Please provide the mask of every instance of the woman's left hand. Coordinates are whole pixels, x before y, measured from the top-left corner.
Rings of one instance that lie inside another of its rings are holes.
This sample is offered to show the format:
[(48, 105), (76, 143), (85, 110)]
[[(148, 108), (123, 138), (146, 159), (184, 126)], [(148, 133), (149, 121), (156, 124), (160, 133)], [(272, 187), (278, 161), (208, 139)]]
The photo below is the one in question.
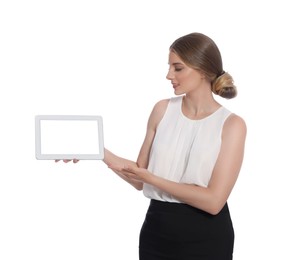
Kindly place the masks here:
[(144, 168), (140, 168), (135, 166), (129, 165), (125, 165), (125, 166), (121, 168), (113, 166), (110, 166), (108, 167), (112, 169), (118, 171), (122, 174), (128, 178), (133, 179), (133, 180), (145, 183), (147, 183), (149, 179), (152, 175), (148, 170)]

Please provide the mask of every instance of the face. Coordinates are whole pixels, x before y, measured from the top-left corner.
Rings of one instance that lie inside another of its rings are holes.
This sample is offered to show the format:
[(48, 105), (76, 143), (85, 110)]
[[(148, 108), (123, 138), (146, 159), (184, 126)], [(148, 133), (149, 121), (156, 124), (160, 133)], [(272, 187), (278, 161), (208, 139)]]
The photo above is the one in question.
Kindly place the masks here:
[(199, 88), (203, 81), (203, 76), (199, 71), (192, 68), (191, 68), (184, 63), (174, 52), (170, 51), (169, 56), (169, 70), (167, 74), (166, 78), (171, 81), (171, 83), (173, 86), (175, 94), (178, 95), (190, 93), (194, 91)]

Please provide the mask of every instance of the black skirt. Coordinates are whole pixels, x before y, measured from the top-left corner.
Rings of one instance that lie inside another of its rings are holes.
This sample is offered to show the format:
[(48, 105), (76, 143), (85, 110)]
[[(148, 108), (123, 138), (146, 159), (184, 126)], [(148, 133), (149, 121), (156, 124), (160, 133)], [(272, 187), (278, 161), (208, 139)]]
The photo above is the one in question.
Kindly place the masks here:
[(141, 231), (139, 249), (140, 260), (231, 260), (232, 258), (234, 243), (234, 232), (227, 203), (218, 215), (212, 215), (186, 204), (164, 202), (151, 200)]

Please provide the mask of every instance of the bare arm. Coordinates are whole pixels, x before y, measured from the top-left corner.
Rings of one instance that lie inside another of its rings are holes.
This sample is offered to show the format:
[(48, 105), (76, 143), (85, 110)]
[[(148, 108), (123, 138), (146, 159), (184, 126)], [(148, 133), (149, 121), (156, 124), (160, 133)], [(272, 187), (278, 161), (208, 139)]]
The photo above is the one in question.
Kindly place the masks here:
[(246, 126), (244, 121), (240, 117), (233, 115), (226, 120), (223, 131), (221, 149), (208, 186), (206, 188), (191, 184), (178, 183), (161, 178), (154, 175), (145, 169), (141, 168), (127, 167), (121, 171), (128, 173), (129, 177), (139, 180), (154, 186), (165, 192), (170, 194), (179, 200), (212, 214), (217, 214), (223, 208), (234, 186), (239, 174), (243, 159), (246, 134)]
[(157, 126), (164, 114), (169, 100), (162, 100), (155, 105), (151, 113), (148, 121), (146, 135), (138, 156), (137, 162), (131, 161), (120, 157), (110, 152), (109, 150), (105, 149), (105, 157), (103, 161), (119, 176), (137, 189), (142, 191), (143, 186), (143, 182), (140, 180), (136, 180), (127, 176), (125, 173), (120, 170), (126, 166), (126, 165), (135, 167), (146, 168), (148, 167), (149, 154)]
[[(125, 165), (138, 166), (136, 162), (120, 157), (112, 153), (108, 150), (105, 147), (104, 152), (104, 157), (103, 162), (109, 167), (114, 167), (112, 166), (116, 165), (116, 167), (124, 167)], [(142, 190), (143, 184), (141, 181), (138, 181), (130, 178), (126, 175), (121, 172), (114, 169), (112, 169), (116, 174), (124, 180), (129, 183), (133, 186), (138, 190)]]

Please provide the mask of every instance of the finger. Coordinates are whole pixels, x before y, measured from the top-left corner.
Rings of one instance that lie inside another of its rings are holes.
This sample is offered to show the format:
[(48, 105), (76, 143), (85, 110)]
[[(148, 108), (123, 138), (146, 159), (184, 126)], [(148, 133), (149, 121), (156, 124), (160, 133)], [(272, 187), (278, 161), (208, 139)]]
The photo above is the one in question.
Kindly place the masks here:
[(70, 159), (64, 159), (63, 162), (67, 163), (71, 161)]
[(60, 159), (56, 159), (55, 161), (56, 163), (60, 161)]
[(126, 170), (130, 170), (131, 168), (132, 167), (128, 165), (124, 165), (123, 168)]
[(129, 165), (124, 165), (123, 169), (121, 170), (127, 173), (130, 173), (135, 174), (136, 172), (136, 168)]
[(78, 163), (80, 161), (77, 159), (73, 159), (73, 163)]

